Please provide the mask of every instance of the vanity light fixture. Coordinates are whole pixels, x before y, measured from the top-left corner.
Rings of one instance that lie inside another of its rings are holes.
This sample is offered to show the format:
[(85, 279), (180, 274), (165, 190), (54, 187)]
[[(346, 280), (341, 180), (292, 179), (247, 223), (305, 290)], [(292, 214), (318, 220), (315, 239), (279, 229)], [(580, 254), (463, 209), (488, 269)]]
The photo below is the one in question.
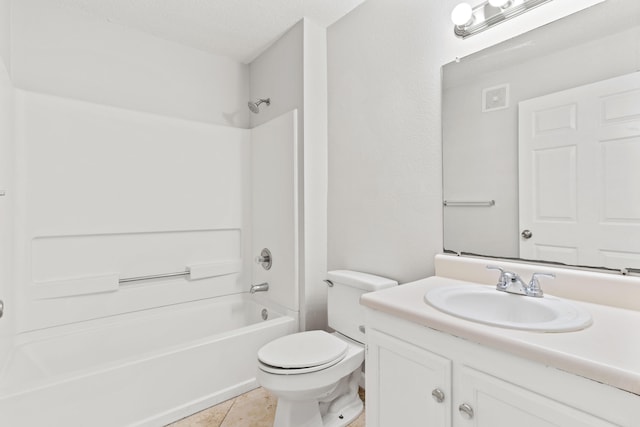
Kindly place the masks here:
[(467, 3), (459, 3), (453, 10), (451, 14), (451, 19), (456, 26), (464, 28), (468, 27), (472, 25), (474, 21), (474, 16), (472, 7)]
[(467, 3), (460, 3), (452, 11), (451, 18), (454, 24), (454, 32), (456, 36), (464, 39), (487, 29), (493, 26), (517, 16), (536, 7), (551, 1), (552, 0), (485, 0), (476, 7), (472, 7)]
[(490, 0), (488, 1), (491, 6), (499, 8), (504, 9), (508, 8), (511, 5), (512, 1), (510, 0)]

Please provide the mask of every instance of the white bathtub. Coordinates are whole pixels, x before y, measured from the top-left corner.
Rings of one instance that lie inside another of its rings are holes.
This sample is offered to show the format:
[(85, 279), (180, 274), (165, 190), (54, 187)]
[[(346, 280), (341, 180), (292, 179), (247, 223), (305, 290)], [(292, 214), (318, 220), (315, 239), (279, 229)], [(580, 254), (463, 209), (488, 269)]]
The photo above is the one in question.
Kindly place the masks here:
[[(161, 426), (256, 387), (255, 374), (257, 349), (277, 337), (297, 331), (297, 319), (277, 313), (272, 309), (256, 303), (249, 294), (240, 294), (124, 315), (87, 324), (59, 328), (52, 337), (52, 331), (41, 331), (23, 336), (0, 374), (0, 424), (14, 427), (31, 426)], [(266, 308), (270, 317), (264, 321), (261, 313)]]

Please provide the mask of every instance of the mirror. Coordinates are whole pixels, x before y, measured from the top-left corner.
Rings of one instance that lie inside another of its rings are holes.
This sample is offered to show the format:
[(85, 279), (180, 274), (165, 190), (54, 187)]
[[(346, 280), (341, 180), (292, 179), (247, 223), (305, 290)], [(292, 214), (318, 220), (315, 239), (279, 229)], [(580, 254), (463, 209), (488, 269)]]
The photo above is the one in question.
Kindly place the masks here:
[(502, 258), (514, 258), (618, 270), (626, 268), (640, 269), (640, 71), (640, 2), (636, 0), (609, 0), (444, 66), (442, 109), (443, 145), (444, 251)]

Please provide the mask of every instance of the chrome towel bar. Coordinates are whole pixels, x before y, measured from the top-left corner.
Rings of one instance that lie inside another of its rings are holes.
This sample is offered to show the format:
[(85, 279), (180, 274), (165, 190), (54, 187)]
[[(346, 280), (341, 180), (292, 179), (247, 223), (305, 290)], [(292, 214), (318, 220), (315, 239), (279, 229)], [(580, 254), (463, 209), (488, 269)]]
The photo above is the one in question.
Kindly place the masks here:
[(443, 203), (444, 206), (449, 207), (491, 207), (495, 205), (495, 200), (483, 201), (449, 201), (445, 200)]
[(185, 270), (177, 272), (122, 278), (118, 278), (118, 284), (165, 278), (187, 276), (189, 280), (195, 280), (232, 274), (241, 272), (243, 262), (239, 259), (228, 259), (207, 263), (188, 265)]
[(156, 279), (172, 277), (186, 276), (190, 275), (190, 270), (184, 270), (186, 271), (179, 272), (160, 274), (134, 277), (126, 278), (122, 278), (117, 281), (121, 284), (126, 283), (140, 281)]

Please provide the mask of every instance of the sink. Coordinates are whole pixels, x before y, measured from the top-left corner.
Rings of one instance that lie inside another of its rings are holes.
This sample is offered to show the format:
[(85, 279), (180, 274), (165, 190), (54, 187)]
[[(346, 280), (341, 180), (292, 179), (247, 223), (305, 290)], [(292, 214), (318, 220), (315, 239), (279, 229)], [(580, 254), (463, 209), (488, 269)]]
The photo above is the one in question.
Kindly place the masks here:
[(441, 311), (467, 320), (506, 328), (542, 332), (565, 332), (581, 330), (592, 324), (592, 317), (587, 311), (565, 300), (547, 295), (542, 298), (537, 298), (501, 292), (491, 287), (480, 285), (456, 285), (438, 287), (428, 291), (424, 298), (426, 303)]

